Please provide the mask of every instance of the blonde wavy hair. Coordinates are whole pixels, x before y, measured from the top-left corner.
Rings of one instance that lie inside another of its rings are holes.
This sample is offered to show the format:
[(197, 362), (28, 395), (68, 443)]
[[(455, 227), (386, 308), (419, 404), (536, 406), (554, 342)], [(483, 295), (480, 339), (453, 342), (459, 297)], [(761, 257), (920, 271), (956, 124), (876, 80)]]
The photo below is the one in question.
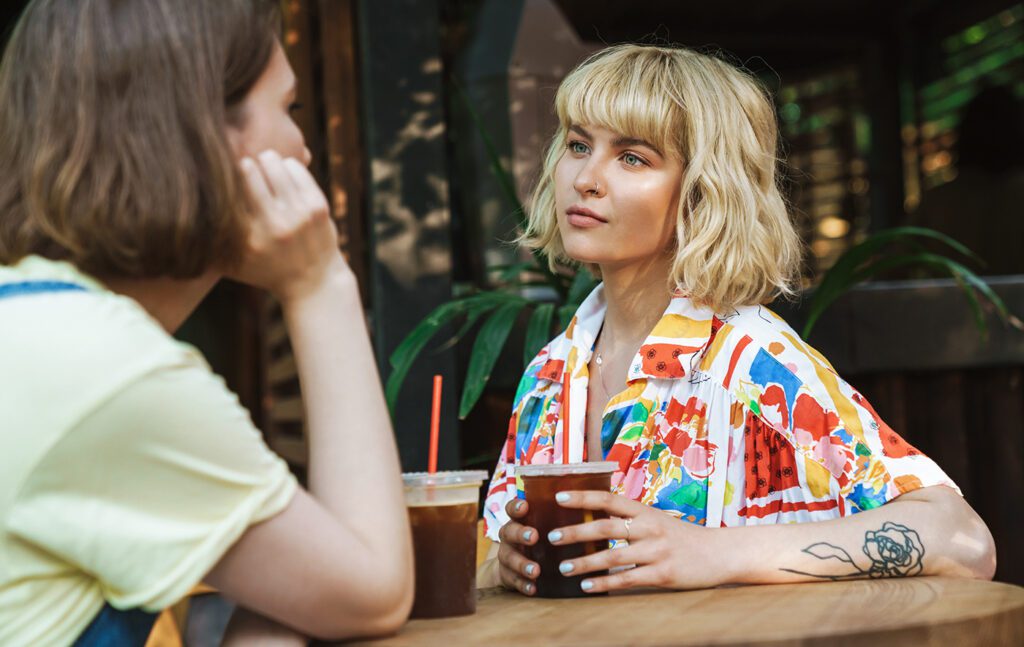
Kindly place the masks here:
[(750, 74), (718, 58), (684, 48), (619, 44), (594, 54), (569, 73), (558, 89), (555, 102), (559, 126), (548, 148), (529, 211), (527, 227), (519, 242), (544, 253), (552, 265), (575, 262), (567, 255), (558, 230), (554, 193), (554, 171), (566, 148), (567, 133), (572, 124), (600, 126), (630, 137), (637, 137), (680, 159), (684, 166), (669, 288), (684, 290), (696, 302), (722, 312), (736, 306), (766, 303), (779, 295), (791, 296), (800, 273), (801, 243), (779, 188), (778, 131), (774, 107), (765, 88)]

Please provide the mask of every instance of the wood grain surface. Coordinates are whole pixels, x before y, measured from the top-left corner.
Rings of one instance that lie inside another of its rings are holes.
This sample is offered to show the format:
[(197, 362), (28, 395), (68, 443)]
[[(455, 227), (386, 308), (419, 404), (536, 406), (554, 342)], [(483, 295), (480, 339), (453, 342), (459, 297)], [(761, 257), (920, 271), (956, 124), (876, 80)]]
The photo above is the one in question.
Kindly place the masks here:
[(681, 592), (642, 592), (574, 600), (549, 600), (529, 598), (499, 589), (481, 590), (476, 615), (458, 618), (410, 621), (397, 637), (359, 643), (378, 647), (483, 645), (489, 647), (501, 645), (675, 646), (680, 645), (900, 645), (1024, 645), (1024, 588), (1002, 583), (939, 577), (755, 586)]

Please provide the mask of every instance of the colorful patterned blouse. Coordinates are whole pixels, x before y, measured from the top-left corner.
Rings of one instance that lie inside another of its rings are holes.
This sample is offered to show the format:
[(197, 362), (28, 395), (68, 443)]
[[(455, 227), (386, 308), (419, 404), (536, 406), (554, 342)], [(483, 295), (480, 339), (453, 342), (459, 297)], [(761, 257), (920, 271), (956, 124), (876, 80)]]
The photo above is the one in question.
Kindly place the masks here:
[[(960, 490), (934, 462), (911, 446), (884, 423), (863, 396), (839, 377), (825, 358), (801, 340), (784, 321), (764, 306), (744, 306), (724, 315), (696, 305), (685, 297), (676, 295), (630, 365), (625, 390), (610, 399), (604, 411), (601, 438), (605, 459), (619, 464), (611, 490), (694, 523), (711, 527), (820, 521), (875, 508), (901, 494), (920, 487), (941, 484)], [(515, 464), (562, 463), (561, 393), (564, 371), (571, 371), (569, 461), (584, 461), (589, 360), (606, 311), (602, 286), (598, 286), (579, 308), (566, 331), (549, 343), (527, 367), (515, 397), (510, 433), (514, 429)], [(493, 540), (508, 518), (504, 510), (512, 475), (506, 467), (510, 438), (495, 470), (483, 512), (488, 534)]]

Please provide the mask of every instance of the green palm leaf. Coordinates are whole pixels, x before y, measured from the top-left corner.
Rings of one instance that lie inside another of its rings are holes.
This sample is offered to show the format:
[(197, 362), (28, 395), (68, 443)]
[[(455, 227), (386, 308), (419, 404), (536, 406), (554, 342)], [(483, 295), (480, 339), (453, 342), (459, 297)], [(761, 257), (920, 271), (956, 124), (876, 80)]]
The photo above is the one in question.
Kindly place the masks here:
[(524, 367), (531, 361), (550, 338), (551, 326), (556, 304), (551, 303), (539, 304), (532, 314), (528, 325), (524, 345)]
[(388, 378), (385, 388), (385, 395), (389, 410), (394, 414), (394, 406), (405, 378), (412, 364), (428, 341), (436, 334), (441, 327), (463, 313), (469, 306), (468, 299), (461, 299), (443, 304), (437, 307), (410, 332), (393, 352), (389, 358), (392, 371)]
[(527, 304), (523, 298), (500, 305), (487, 319), (478, 333), (472, 349), (459, 408), (459, 419), (464, 419), (472, 409), (482, 393), (519, 313)]

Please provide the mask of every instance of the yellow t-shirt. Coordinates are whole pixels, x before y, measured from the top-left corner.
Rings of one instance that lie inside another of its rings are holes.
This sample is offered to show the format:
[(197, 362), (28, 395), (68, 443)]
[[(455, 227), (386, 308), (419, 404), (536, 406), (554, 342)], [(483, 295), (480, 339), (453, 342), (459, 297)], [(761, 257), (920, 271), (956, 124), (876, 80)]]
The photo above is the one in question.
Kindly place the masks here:
[(194, 348), (174, 340), (133, 300), (112, 293), (70, 265), (30, 256), (14, 266), (0, 266), (0, 285), (39, 280), (71, 282), (86, 287), (86, 291), (33, 294), (0, 299), (0, 645), (70, 645), (88, 625), (106, 602), (119, 609), (136, 608), (157, 611), (177, 601), (202, 579), (249, 526), (277, 514), (290, 502), (297, 486), (285, 463), (268, 449), (245, 410)]

